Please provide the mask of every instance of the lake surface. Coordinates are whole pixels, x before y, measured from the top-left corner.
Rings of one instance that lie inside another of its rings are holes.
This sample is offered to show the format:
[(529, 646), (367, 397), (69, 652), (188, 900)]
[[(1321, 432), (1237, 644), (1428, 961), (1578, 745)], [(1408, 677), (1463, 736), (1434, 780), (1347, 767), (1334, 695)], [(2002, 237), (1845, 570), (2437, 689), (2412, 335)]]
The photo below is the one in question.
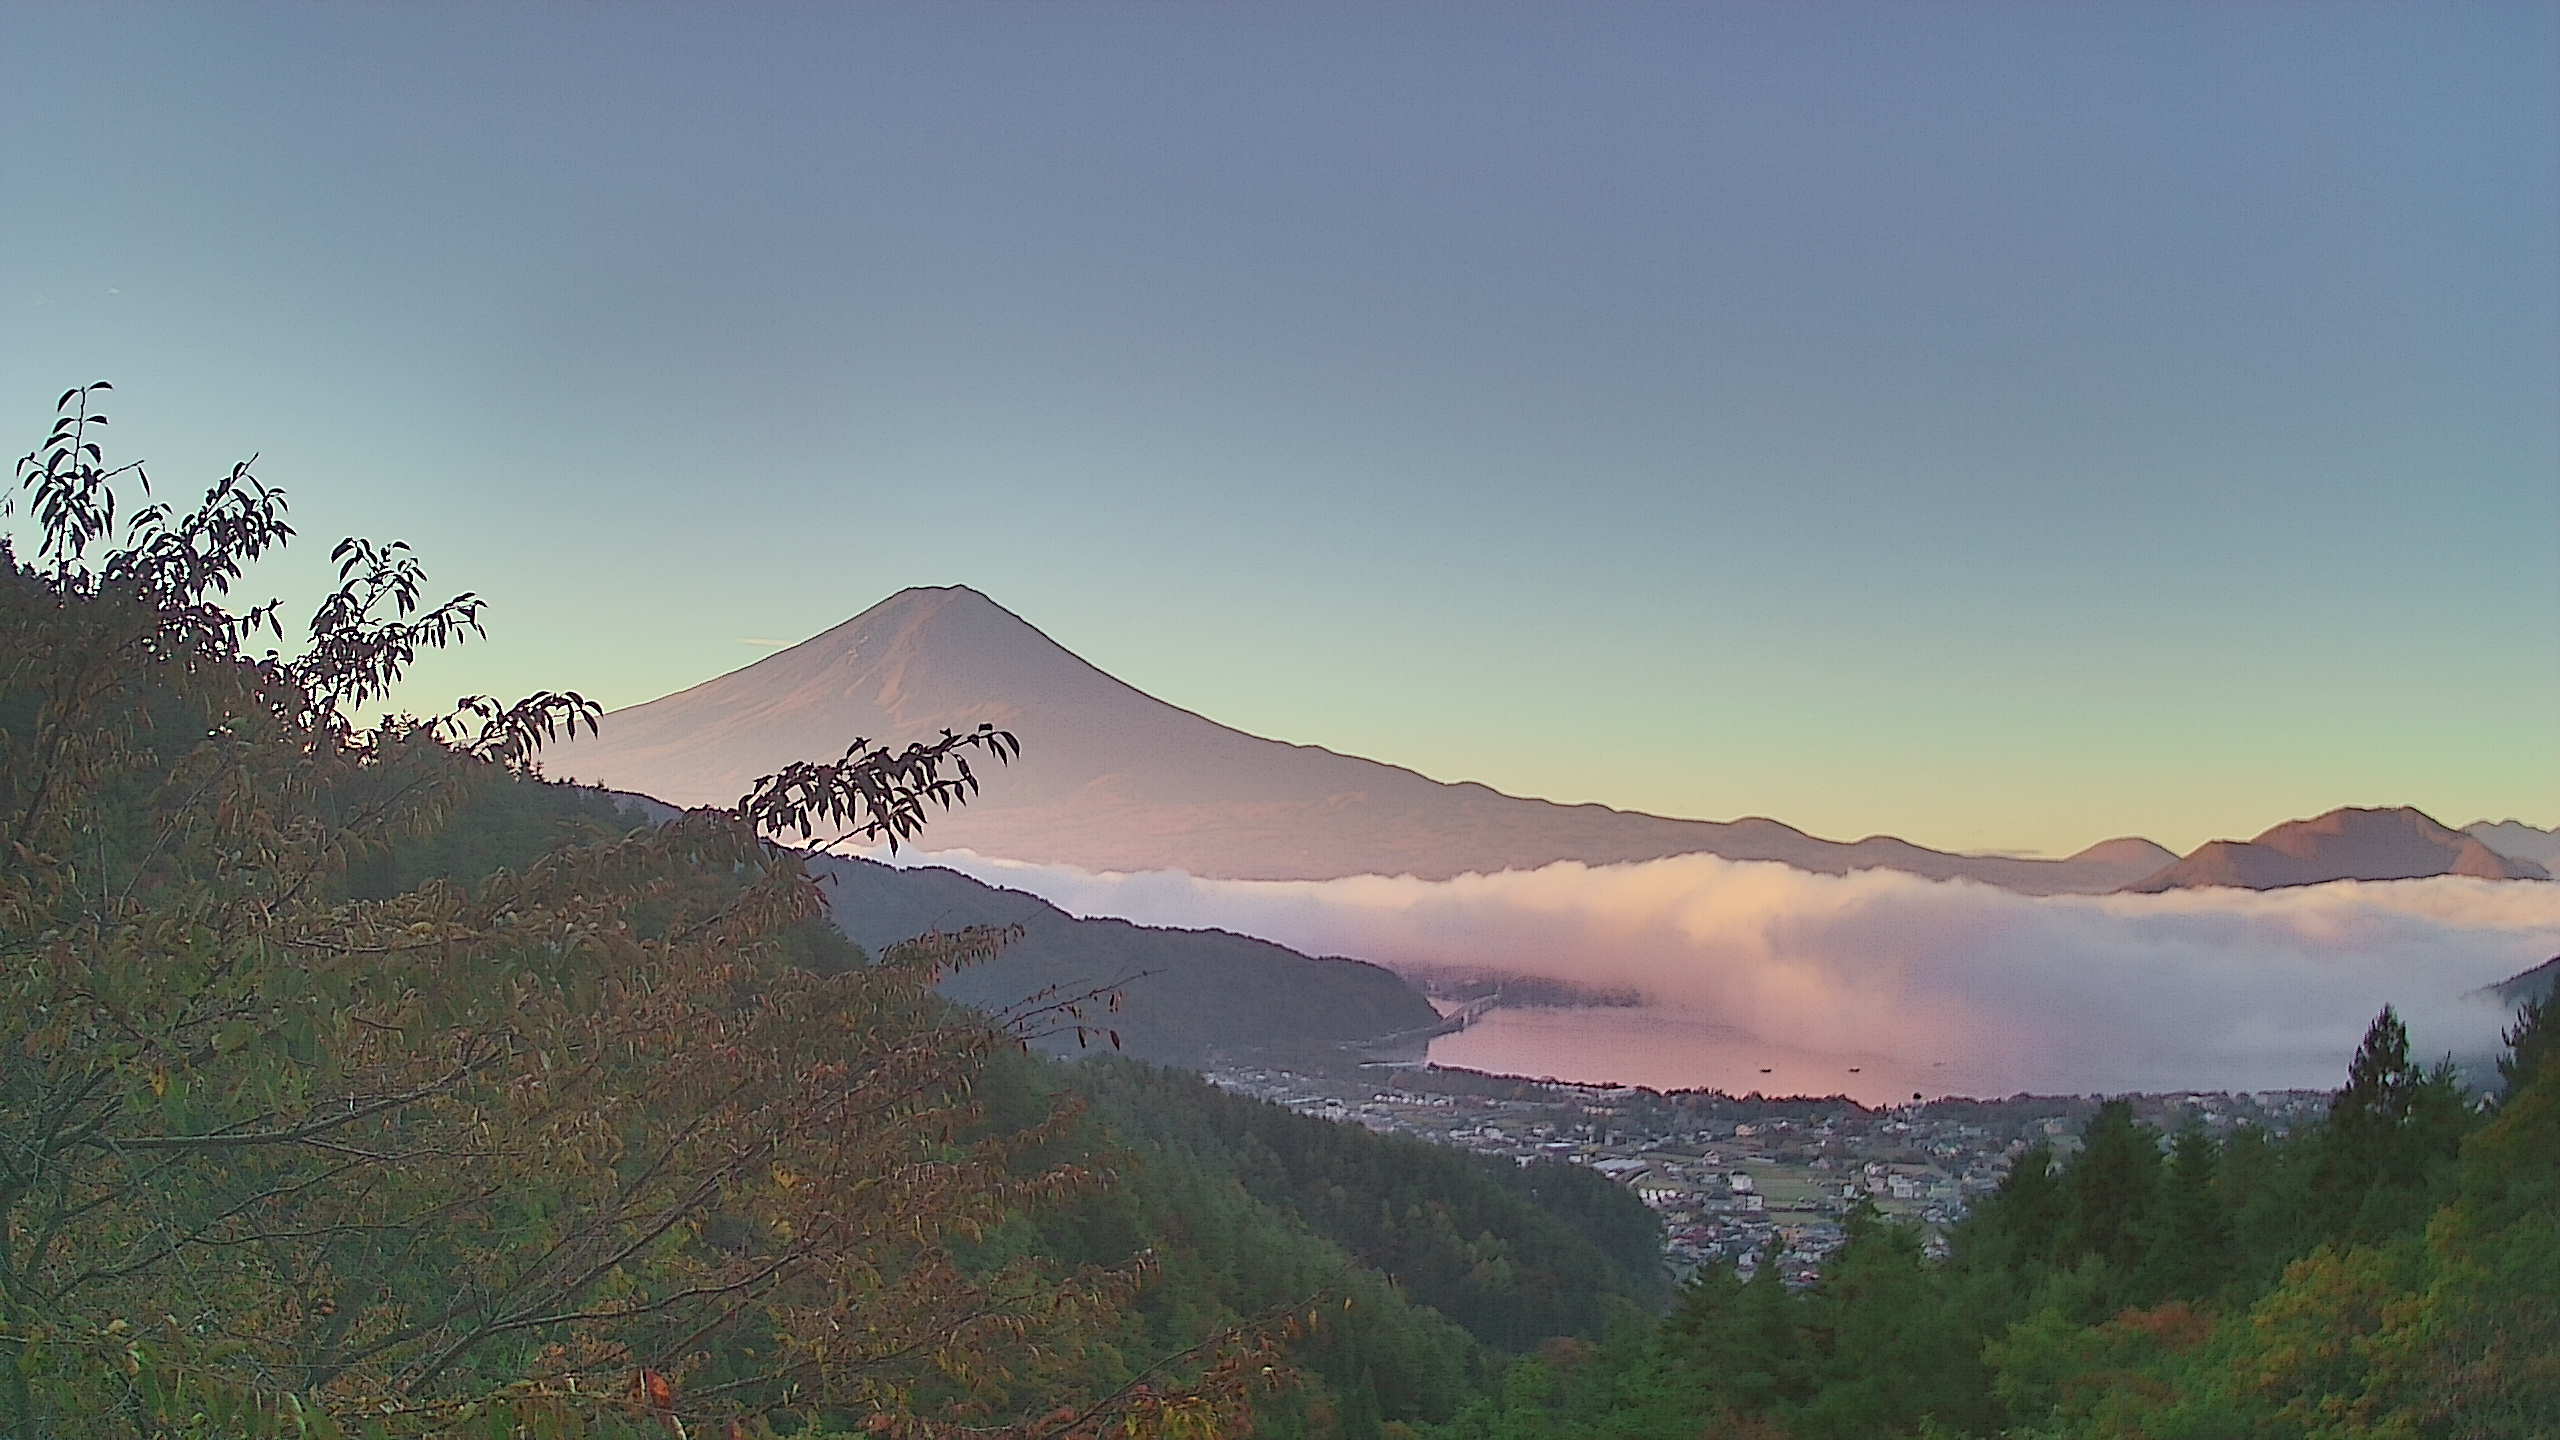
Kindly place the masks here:
[(1913, 1094), (2002, 1097), (2023, 1091), (2048, 1094), (2183, 1087), (2169, 1077), (2062, 1075), (2027, 1057), (1975, 1051), (1960, 1054), (1918, 1055), (1815, 1051), (1773, 1044), (1693, 1013), (1648, 1007), (1495, 1008), (1467, 1029), (1432, 1040), (1427, 1057), (1434, 1063), (1535, 1078), (1645, 1086), (1656, 1089), (1713, 1088), (1735, 1095), (1845, 1095), (1869, 1105), (1908, 1102)]

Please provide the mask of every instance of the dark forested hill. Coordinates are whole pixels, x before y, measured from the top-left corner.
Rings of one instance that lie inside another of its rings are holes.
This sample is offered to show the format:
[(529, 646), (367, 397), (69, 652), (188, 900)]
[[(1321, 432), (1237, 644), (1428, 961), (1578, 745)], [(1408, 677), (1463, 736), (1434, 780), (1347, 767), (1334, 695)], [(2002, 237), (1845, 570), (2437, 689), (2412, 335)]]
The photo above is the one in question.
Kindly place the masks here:
[[(1392, 971), (1354, 959), (1310, 957), (1278, 944), (1225, 931), (1148, 927), (1116, 919), (1076, 917), (1027, 892), (994, 886), (942, 867), (896, 867), (854, 857), (810, 854), (803, 863), (826, 883), (830, 915), (846, 935), (873, 955), (916, 936), (977, 926), (1018, 926), (1022, 932), (990, 961), (955, 972), (941, 984), (944, 995), (992, 1014), (1045, 994), (1073, 996), (1109, 986), (1118, 996), (1116, 1007), (1088, 1006), (1082, 1042), (1072, 1028), (1056, 1029), (1039, 1044), (1052, 1054), (1116, 1048), (1130, 1057), (1195, 1066), (1219, 1055), (1300, 1056), (1430, 1025), (1439, 1017), (1423, 994)], [(661, 823), (683, 812), (666, 803), (628, 792), (583, 790), (633, 818)]]
[(1307, 1116), (1218, 1090), (1190, 1074), (1113, 1057), (1068, 1065), (1028, 1057), (991, 1078), (1025, 1116), (1041, 1112), (1040, 1096), (1069, 1092), (1087, 1102), (1083, 1129), (1060, 1144), (1081, 1163), (1110, 1166), (1113, 1185), (990, 1242), (1069, 1263), (1101, 1264), (1137, 1251), (1151, 1256), (1156, 1279), (1138, 1297), (1118, 1342), (1132, 1353), (1165, 1353), (1241, 1318), (1278, 1309), (1319, 1319), (1290, 1349), (1308, 1383), (1263, 1405), (1251, 1434), (1264, 1440), (1376, 1440), (1457, 1415), (1513, 1357), (1558, 1337), (1594, 1341), (1615, 1321), (1644, 1322), (1666, 1299), (1653, 1216), (1624, 1189), (1570, 1167), (1519, 1167)]
[[(827, 882), (830, 911), (845, 933), (873, 954), (916, 935), (971, 926), (1020, 926), (1022, 933), (991, 960), (953, 974), (941, 987), (948, 997), (994, 1012), (1046, 991), (1069, 995), (1112, 986), (1120, 998), (1115, 1011), (1089, 1006), (1090, 1019), (1116, 1033), (1122, 1053), (1162, 1062), (1196, 1064), (1221, 1053), (1299, 1054), (1430, 1025), (1438, 1016), (1420, 992), (1384, 968), (1356, 960), (1308, 957), (1278, 944), (1224, 931), (1155, 928), (1113, 919), (1079, 919), (1026, 892), (994, 887), (945, 868), (900, 869), (861, 859), (819, 856), (806, 864)], [(1071, 1033), (1059, 1032), (1042, 1043), (1060, 1054), (1081, 1048)], [(1089, 1035), (1087, 1040), (1109, 1046), (1108, 1036)]]
[(1248, 1193), (1273, 1205), (1491, 1345), (1517, 1351), (1556, 1336), (1599, 1335), (1613, 1319), (1651, 1311), (1668, 1297), (1658, 1220), (1631, 1192), (1588, 1170), (1555, 1162), (1526, 1166), (1296, 1113), (1260, 1100), (1225, 1093), (1191, 1073), (1105, 1059), (1073, 1068), (1070, 1083), (1093, 1102), (1097, 1116), (1157, 1165), (1235, 1175)]
[(2555, 957), (2487, 988), (2487, 996), (2508, 1007), (2535, 1000), (2549, 1000), (2560, 991), (2560, 957)]

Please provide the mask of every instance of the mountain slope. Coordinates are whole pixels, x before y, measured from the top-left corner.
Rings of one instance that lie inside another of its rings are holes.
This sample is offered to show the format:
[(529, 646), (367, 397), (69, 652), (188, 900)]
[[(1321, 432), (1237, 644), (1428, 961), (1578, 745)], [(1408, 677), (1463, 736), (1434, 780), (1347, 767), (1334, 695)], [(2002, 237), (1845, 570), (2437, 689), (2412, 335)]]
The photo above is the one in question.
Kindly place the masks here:
[(2345, 808), (2275, 826), (2247, 842), (2215, 840), (2125, 890), (2135, 893), (2157, 893), (2172, 889), (2211, 886), (2270, 889), (2348, 879), (2383, 880), (2449, 875), (2491, 879), (2550, 879), (2549, 872), (2538, 864), (2501, 855), (2473, 835), (2451, 830), (2412, 807), (2380, 809)]
[[(1197, 1065), (1214, 1055), (1286, 1058), (1429, 1027), (1440, 1018), (1428, 1000), (1401, 976), (1373, 964), (1344, 958), (1312, 958), (1281, 945), (1224, 931), (1148, 927), (1113, 918), (1078, 918), (1033, 895), (992, 885), (942, 867), (895, 867), (855, 857), (808, 853), (802, 862), (825, 886), (831, 920), (840, 932), (874, 955), (923, 934), (979, 926), (1020, 926), (1023, 933), (992, 960), (951, 973), (937, 988), (949, 999), (995, 1014), (1046, 992), (1067, 998), (1111, 986), (1121, 997), (1116, 1009), (1088, 1005), (1087, 1020), (1118, 1034), (1122, 1054), (1163, 1063)], [(626, 814), (657, 824), (675, 816), (677, 807), (631, 792), (597, 791)], [(1063, 1030), (1041, 1045), (1052, 1053), (1072, 1053), (1088, 1047)], [(1107, 1035), (1086, 1040), (1108, 1046)]]
[(2530, 861), (2560, 874), (2560, 831), (2542, 829), (2513, 819), (2500, 822), (2479, 821), (2463, 828), (2466, 832), (2500, 854), (2510, 858)]
[(2109, 841), (2062, 861), (1953, 855), (1882, 835), (1844, 844), (1815, 838), (1771, 819), (1706, 822), (1513, 797), (1476, 783), (1444, 783), (1392, 765), (1250, 735), (1155, 699), (1094, 668), (976, 590), (954, 587), (905, 590), (823, 634), (708, 683), (606, 716), (602, 733), (548, 751), (549, 772), (684, 804), (727, 802), (788, 760), (835, 756), (857, 736), (900, 742), (988, 722), (1017, 732), (1025, 752), (964, 809), (934, 818), (932, 844), (1024, 861), (1123, 871), (1170, 869), (1225, 879), (1314, 880), (1368, 873), (1442, 878), (1574, 860), (1602, 864), (1701, 852), (1831, 873), (1882, 867), (1935, 877), (1964, 877), (2032, 893), (2109, 891), (2159, 869), (2168, 854), (2142, 840)]
[[(826, 885), (832, 917), (845, 934), (874, 954), (920, 934), (984, 925), (1019, 925), (1024, 933), (993, 960), (952, 973), (939, 987), (946, 997), (994, 1013), (1046, 992), (1066, 998), (1113, 986), (1121, 997), (1117, 1010), (1087, 1005), (1086, 1023), (1116, 1031), (1124, 1054), (1167, 1063), (1198, 1065), (1214, 1054), (1300, 1054), (1431, 1026), (1438, 1014), (1420, 992), (1383, 967), (1349, 959), (1309, 957), (1277, 944), (1223, 931), (1154, 928), (1115, 919), (1079, 919), (1030, 894), (996, 887), (940, 867), (897, 868), (858, 858), (813, 855), (804, 862)], [(1083, 1048), (1071, 1034), (1059, 1033), (1042, 1047), (1063, 1054)], [(1108, 1038), (1093, 1034), (1091, 1044), (1108, 1048)]]
[(2560, 957), (2555, 957), (2475, 993), (2483, 998), (2492, 999), (2510, 1008), (2535, 999), (2547, 1000), (2560, 993)]

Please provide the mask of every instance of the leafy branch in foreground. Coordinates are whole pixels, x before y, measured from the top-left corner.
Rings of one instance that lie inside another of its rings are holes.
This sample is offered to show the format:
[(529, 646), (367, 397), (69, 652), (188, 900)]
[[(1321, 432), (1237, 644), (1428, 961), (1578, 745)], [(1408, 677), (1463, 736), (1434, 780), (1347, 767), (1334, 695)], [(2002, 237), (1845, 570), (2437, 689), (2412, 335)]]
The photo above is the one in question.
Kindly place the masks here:
[[(530, 777), (542, 744), (598, 718), (577, 694), (468, 698), (439, 721), (396, 715), (359, 729), (349, 712), (387, 697), (418, 655), (480, 633), (482, 602), (467, 594), (433, 605), (407, 546), (352, 540), (294, 658), (240, 653), (278, 607), (225, 608), (251, 563), (291, 538), (283, 497), (237, 466), (188, 514), (118, 498), (143, 471), (105, 465), (95, 385), (70, 391), (48, 444), (19, 465), (39, 564), (0, 547), (0, 1262), (0, 1434), (439, 1434), (465, 1423), (544, 1434), (705, 1423), (789, 1433), (1210, 1434), (1271, 1381), (1258, 1334), (1231, 1333), (1147, 1390), (1025, 1397), (1130, 1299), (1148, 1266), (965, 1260), (971, 1244), (1020, 1216), (1109, 1178), (1057, 1150), (1069, 1112), (993, 1127), (981, 1102), (988, 1064), (1083, 998), (1032, 1004), (1002, 1031), (938, 1001), (934, 981), (997, 950), (1003, 931), (940, 934), (867, 964), (825, 926), (818, 887), (772, 835), (824, 825), (897, 841), (975, 790), (971, 754), (1012, 755), (1013, 737), (988, 730), (785, 769), (736, 803), (634, 831), (603, 802)], [(484, 814), (535, 814), (532, 836), (478, 828)]]
[(946, 730), (938, 740), (912, 743), (897, 751), (859, 738), (834, 762), (796, 762), (760, 780), (741, 806), (748, 818), (771, 834), (816, 836), (826, 828), (839, 832), (817, 847), (827, 851), (850, 842), (886, 843), (892, 852), (922, 829), (933, 810), (947, 810), (975, 795), (980, 783), (968, 755), (979, 750), (1005, 763), (1019, 753), (1019, 741), (1009, 732), (984, 724), (965, 734)]

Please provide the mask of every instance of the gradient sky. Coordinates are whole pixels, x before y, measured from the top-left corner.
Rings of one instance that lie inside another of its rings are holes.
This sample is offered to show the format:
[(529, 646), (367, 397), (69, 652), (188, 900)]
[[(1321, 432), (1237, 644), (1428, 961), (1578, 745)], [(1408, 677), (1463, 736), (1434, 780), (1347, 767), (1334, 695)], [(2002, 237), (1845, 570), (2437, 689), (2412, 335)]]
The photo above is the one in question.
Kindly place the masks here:
[(351, 531), (413, 540), (439, 583), (490, 597), (494, 638), (422, 669), (415, 699), (565, 686), (625, 705), (710, 677), (916, 583), (972, 583), (1124, 680), (1234, 725), (1534, 794), (1715, 818), (1762, 812), (1835, 837), (1887, 831), (1939, 846), (2062, 850), (2128, 831), (2182, 847), (2348, 802), (2560, 822), (2560, 10), (2547, 6), (1092, 6), (274, 6), (12, 7), (2, 16), (1, 389), (29, 446), (63, 385), (112, 377), (118, 439), (174, 488), (257, 450), (312, 541), (267, 587), (304, 594), (329, 541)]

